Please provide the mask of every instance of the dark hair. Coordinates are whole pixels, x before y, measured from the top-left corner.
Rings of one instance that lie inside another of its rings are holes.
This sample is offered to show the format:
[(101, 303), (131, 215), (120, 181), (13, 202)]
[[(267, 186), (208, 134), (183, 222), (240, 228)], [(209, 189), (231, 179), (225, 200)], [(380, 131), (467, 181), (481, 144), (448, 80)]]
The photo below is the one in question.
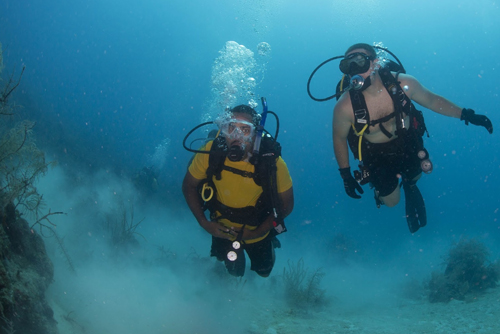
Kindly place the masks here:
[(246, 114), (250, 116), (252, 120), (252, 123), (257, 127), (260, 123), (261, 116), (258, 114), (256, 110), (247, 105), (238, 105), (231, 109), (230, 111), (232, 114), (237, 113), (241, 113)]
[(367, 51), (369, 57), (373, 60), (377, 58), (377, 54), (374, 47), (368, 44), (364, 43), (357, 43), (348, 48), (346, 52), (345, 51), (345, 56), (350, 52), (356, 49), (362, 49), (366, 51)]

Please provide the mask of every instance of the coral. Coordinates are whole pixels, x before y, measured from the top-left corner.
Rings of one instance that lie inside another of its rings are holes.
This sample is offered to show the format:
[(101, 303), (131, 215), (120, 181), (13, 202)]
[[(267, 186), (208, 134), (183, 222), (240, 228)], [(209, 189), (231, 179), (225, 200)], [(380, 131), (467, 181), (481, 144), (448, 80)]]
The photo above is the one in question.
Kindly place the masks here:
[(136, 231), (137, 227), (144, 221), (144, 218), (138, 222), (134, 224), (134, 212), (132, 207), (130, 210), (130, 219), (126, 218), (128, 213), (126, 208), (122, 205), (121, 209), (121, 218), (117, 219), (113, 217), (109, 217), (106, 221), (106, 228), (111, 235), (111, 245), (117, 250), (121, 250), (126, 252), (139, 246), (139, 242), (137, 241), (136, 236), (140, 236), (145, 240), (144, 236), (137, 232)]
[[(25, 67), (24, 66), (17, 80), (17, 82), (14, 81), (14, 72), (10, 75), (9, 79), (3, 90), (0, 94), (0, 115), (10, 115), (13, 114), (9, 112), (11, 108), (9, 107), (8, 102), (9, 97), (14, 90), (19, 86), (21, 79), (25, 69)], [(2, 62), (0, 70), (0, 74), (1, 74), (3, 67), (3, 59), (4, 58), (0, 59)], [(1, 54), (1, 50), (0, 48), (0, 52)]]
[[(0, 141), (0, 207), (5, 207), (8, 203), (13, 202), (23, 210), (30, 211), (37, 210), (41, 202), (41, 198), (35, 189), (34, 182), (47, 171), (48, 163), (46, 163), (44, 153), (38, 149), (32, 136), (32, 130), (35, 124), (29, 121), (23, 121), (4, 133)], [(0, 119), (0, 129), (6, 130), (6, 123)]]
[(446, 267), (444, 273), (434, 272), (427, 285), (429, 292), (429, 302), (447, 302), (453, 299), (466, 300), (484, 292), (487, 288), (495, 288), (500, 277), (500, 272), (498, 264), (494, 264), (488, 263), (489, 252), (484, 244), (477, 240), (473, 239), (461, 239), (454, 247), (450, 249), (449, 254), (446, 259)]
[[(45, 161), (44, 153), (36, 147), (32, 134), (34, 122), (24, 121), (16, 125), (10, 124), (14, 109), (8, 102), (9, 95), (18, 87), (22, 74), (16, 84), (11, 76), (5, 86), (0, 92), (0, 252), (0, 333), (57, 334), (57, 329), (52, 310), (45, 299), (45, 291), (52, 281), (54, 272), (53, 265), (46, 253), (45, 245), (40, 235), (31, 229), (27, 221), (21, 217), (21, 211), (37, 216), (43, 202), (33, 183), (47, 170), (48, 165)], [(2, 54), (0, 49), (0, 71), (3, 66)]]
[[(76, 270), (73, 264), (73, 262), (64, 244), (63, 238), (58, 235), (55, 229), (47, 225), (42, 224), (39, 219), (34, 225), (40, 225), (40, 234), (44, 237), (54, 237), (61, 253), (67, 264), (70, 271), (74, 274), (76, 274)], [(53, 213), (49, 212), (49, 214), (45, 215), (42, 219), (48, 220), (48, 215), (55, 214), (62, 214), (62, 212), (57, 212)], [(48, 230), (50, 234), (50, 236), (43, 232), (43, 229)], [(29, 229), (33, 230), (33, 226)], [(52, 222), (51, 224), (55, 226)]]
[(295, 264), (292, 262), (288, 261), (288, 270), (285, 266), (283, 270), (283, 278), (285, 298), (287, 303), (293, 308), (306, 310), (311, 307), (318, 307), (326, 303), (325, 290), (320, 288), (322, 278), (325, 276), (320, 267), (312, 272), (305, 268), (303, 259), (301, 259)]
[(0, 212), (0, 218), (2, 222), (0, 226), (0, 251), (2, 260), (0, 267), (0, 326), (4, 331), (31, 334), (57, 334), (57, 329), (52, 310), (45, 299), (45, 291), (52, 282), (54, 273), (53, 265), (46, 253), (45, 246), (41, 236), (31, 230), (27, 221), (17, 215), (12, 202)]

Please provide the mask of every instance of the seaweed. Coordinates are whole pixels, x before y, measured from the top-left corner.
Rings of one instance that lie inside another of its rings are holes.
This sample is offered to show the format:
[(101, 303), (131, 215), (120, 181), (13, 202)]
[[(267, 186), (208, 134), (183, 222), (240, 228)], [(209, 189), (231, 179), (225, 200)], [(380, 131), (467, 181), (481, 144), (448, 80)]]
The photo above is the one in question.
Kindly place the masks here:
[[(43, 205), (43, 198), (37, 191), (35, 184), (36, 180), (45, 174), (50, 164), (45, 161), (45, 155), (36, 145), (33, 134), (35, 123), (27, 120), (18, 122), (14, 111), (19, 107), (8, 100), (19, 85), (25, 68), (16, 79), (14, 70), (0, 91), (0, 254), (2, 258), (0, 269), (0, 333), (56, 333), (57, 329), (52, 310), (45, 298), (45, 291), (53, 279), (53, 265), (47, 255), (42, 237), (33, 231), (28, 222), (20, 215), (25, 214), (38, 215)], [(0, 46), (0, 73), (3, 68), (3, 54)]]
[(500, 269), (497, 263), (488, 262), (489, 252), (485, 245), (476, 239), (461, 239), (455, 246), (451, 248), (445, 262), (446, 266), (444, 272), (433, 272), (431, 278), (428, 282), (427, 287), (429, 291), (429, 302), (448, 302), (453, 299), (469, 301), (490, 288), (495, 288), (500, 277)]
[(326, 302), (325, 294), (326, 290), (320, 288), (321, 284), (321, 281), (325, 275), (321, 268), (315, 270), (310, 272), (304, 265), (304, 260), (301, 258), (296, 264), (288, 260), (288, 270), (285, 266), (283, 270), (283, 277), (285, 300), (290, 307), (306, 310), (311, 307), (318, 307), (324, 305)]
[(127, 250), (130, 247), (135, 247), (139, 246), (139, 243), (135, 236), (139, 236), (146, 240), (145, 236), (135, 231), (144, 220), (145, 218), (136, 223), (134, 221), (134, 211), (132, 206), (129, 214), (131, 218), (127, 218), (128, 213), (126, 208), (123, 206), (121, 207), (120, 220), (113, 217), (109, 217), (106, 221), (106, 228), (111, 234), (111, 243), (114, 248), (117, 249)]
[[(41, 204), (41, 195), (39, 195), (34, 184), (37, 179), (45, 174), (52, 162), (46, 162), (44, 152), (37, 148), (33, 135), (33, 129), (36, 123), (26, 120), (22, 121), (12, 126), (9, 116), (14, 115), (14, 108), (8, 101), (9, 96), (19, 85), (22, 76), (22, 72), (16, 84), (14, 83), (12, 74), (8, 82), (0, 93), (0, 128), (0, 133), (2, 133), (0, 140), (0, 207), (3, 208), (10, 202), (14, 202), (16, 207), (20, 207), (23, 210), (30, 212), (38, 209), (38, 205), (33, 206), (34, 203)], [(0, 67), (3, 66), (1, 56), (0, 58)]]

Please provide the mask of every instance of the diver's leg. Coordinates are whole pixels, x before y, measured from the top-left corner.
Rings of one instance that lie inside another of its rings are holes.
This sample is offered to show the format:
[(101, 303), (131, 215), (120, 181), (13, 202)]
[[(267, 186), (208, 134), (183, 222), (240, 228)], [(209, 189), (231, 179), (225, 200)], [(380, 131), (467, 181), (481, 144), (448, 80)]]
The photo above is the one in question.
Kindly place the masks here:
[(405, 153), (403, 165), (403, 175), (402, 184), (405, 194), (405, 205), (407, 222), (411, 233), (415, 233), (420, 227), (427, 225), (427, 218), (425, 205), (423, 197), (416, 184), (422, 175), (423, 170), (427, 173), (432, 172), (432, 163), (430, 162), (427, 150), (424, 148), (422, 136), (414, 131), (409, 131), (405, 139)]
[(227, 240), (221, 238), (217, 238), (213, 236), (212, 237), (212, 243), (211, 247), (210, 256), (215, 257), (216, 257), (218, 261), (224, 261), (226, 257), (227, 253), (227, 249), (229, 246), (229, 244)]
[(413, 177), (411, 181), (412, 184), (416, 184), (416, 182), (421, 178), (422, 174), (421, 171), (417, 176)]
[(393, 207), (397, 205), (399, 203), (400, 199), (400, 189), (397, 185), (393, 192), (386, 196), (380, 196), (379, 194), (378, 198), (382, 203), (389, 207)]
[[(237, 276), (243, 276), (245, 269), (245, 253), (241, 250), (234, 250), (232, 246), (232, 241), (220, 238), (212, 237), (212, 245), (210, 255), (217, 258), (218, 261), (223, 261), (230, 275)], [(232, 261), (228, 258), (228, 253), (232, 251), (236, 252), (237, 257), (236, 260)]]
[(232, 251), (236, 252), (237, 256), (236, 260), (232, 261), (230, 260), (226, 257), (225, 261), (226, 270), (227, 268), (229, 274), (234, 275), (232, 276), (240, 277), (244, 275), (246, 262), (245, 258), (245, 254), (242, 248), (238, 250), (231, 249), (230, 251)]
[[(376, 189), (376, 195), (378, 199), (379, 200), (380, 200), (382, 204), (384, 204), (389, 207), (393, 207), (397, 205), (399, 203), (401, 194), (400, 187), (396, 186), (393, 191), (389, 194), (385, 196), (381, 196)], [(414, 187), (417, 181), (421, 177), (421, 173), (414, 178), (409, 182), (413, 185)]]
[(375, 199), (378, 207), (383, 204), (387, 205), (389, 207), (393, 207), (399, 203), (400, 196), (399, 181), (400, 168), (398, 159), (396, 154), (388, 155), (383, 150), (376, 160), (368, 161), (367, 165), (366, 165), (370, 172), (370, 185), (375, 188)]
[[(404, 156), (399, 158), (400, 160), (391, 162), (391, 163), (374, 170), (375, 180), (374, 184), (376, 191), (375, 195), (377, 200), (389, 207), (394, 207), (399, 203), (401, 195), (399, 181), (401, 177), (401, 170), (408, 172), (409, 170), (403, 167), (405, 163)], [(421, 170), (419, 169), (412, 168), (412, 170), (409, 174), (414, 175), (409, 182), (413, 187), (421, 175)], [(415, 166), (420, 166), (417, 159), (418, 164)], [(413, 167), (414, 163), (410, 162)]]
[(389, 207), (395, 207), (399, 202), (400, 198), (400, 194), (399, 179), (397, 171), (391, 170), (388, 168), (379, 175), (375, 174), (375, 178), (373, 183), (372, 183), (375, 188), (375, 198), (377, 202), (377, 206), (380, 204), (384, 204)]
[(268, 235), (266, 238), (260, 241), (253, 244), (246, 245), (246, 251), (250, 259), (251, 263), (251, 270), (255, 271), (259, 275), (263, 277), (268, 277), (273, 269), (275, 261), (275, 253), (274, 246), (272, 240), (275, 236)]

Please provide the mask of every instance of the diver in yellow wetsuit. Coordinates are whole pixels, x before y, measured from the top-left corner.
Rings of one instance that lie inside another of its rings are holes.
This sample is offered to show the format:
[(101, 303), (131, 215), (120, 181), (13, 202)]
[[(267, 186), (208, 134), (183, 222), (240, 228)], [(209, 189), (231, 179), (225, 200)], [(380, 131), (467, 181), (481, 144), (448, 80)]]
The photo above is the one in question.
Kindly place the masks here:
[[(219, 136), (206, 144), (203, 150), (210, 154), (197, 153), (190, 165), (184, 179), (182, 188), (187, 204), (200, 225), (212, 236), (211, 255), (224, 262), (230, 274), (237, 276), (243, 276), (245, 269), (245, 251), (251, 262), (251, 269), (261, 276), (266, 278), (271, 273), (275, 260), (274, 248), (279, 244), (275, 236), (285, 230), (283, 219), (292, 212), (294, 202), (292, 181), (286, 165), (280, 155), (280, 146), (268, 136), (262, 137), (261, 149), (257, 157), (252, 152), (258, 131), (260, 116), (253, 108), (245, 105), (238, 105), (217, 120), (220, 131)], [(210, 209), (210, 218), (205, 217), (205, 209)]]

